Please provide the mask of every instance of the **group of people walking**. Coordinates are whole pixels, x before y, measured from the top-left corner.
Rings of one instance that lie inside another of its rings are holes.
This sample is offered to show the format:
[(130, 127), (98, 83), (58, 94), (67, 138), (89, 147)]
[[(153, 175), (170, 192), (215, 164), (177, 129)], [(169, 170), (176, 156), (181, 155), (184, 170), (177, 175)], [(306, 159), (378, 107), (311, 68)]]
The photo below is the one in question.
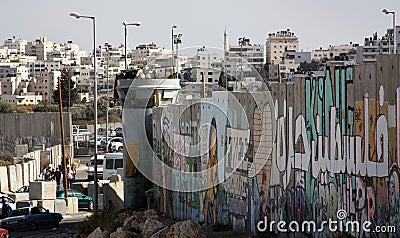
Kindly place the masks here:
[[(57, 190), (60, 190), (61, 184), (61, 179), (63, 176), (63, 170), (61, 165), (60, 165), (56, 168), (48, 168), (45, 166), (43, 167), (41, 172), (42, 180), (45, 181), (56, 181), (57, 186)], [(74, 181), (75, 181), (76, 173), (76, 166), (77, 165), (73, 164), (71, 169), (68, 165), (66, 173), (68, 185), (69, 188)]]

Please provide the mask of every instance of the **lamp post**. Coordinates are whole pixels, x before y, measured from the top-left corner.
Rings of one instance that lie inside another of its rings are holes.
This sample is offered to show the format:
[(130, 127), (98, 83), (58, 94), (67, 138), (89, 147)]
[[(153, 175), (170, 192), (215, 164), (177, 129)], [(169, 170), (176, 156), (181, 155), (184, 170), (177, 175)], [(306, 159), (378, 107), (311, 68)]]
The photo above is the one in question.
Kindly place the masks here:
[(171, 30), (171, 40), (172, 56), (172, 76), (175, 72), (175, 63), (174, 56), (175, 58), (174, 51), (174, 29), (178, 28), (177, 27), (177, 25), (172, 25)]
[[(240, 79), (242, 83), (243, 81), (243, 46), (246, 40), (246, 38), (244, 37), (240, 37), (242, 38), (239, 38), (240, 51), (240, 61), (241, 68)], [(238, 90), (238, 86), (237, 81), (236, 79), (236, 90)]]
[(69, 16), (74, 17), (77, 19), (84, 18), (91, 19), (93, 24), (93, 54), (94, 60), (93, 58), (94, 72), (94, 142), (95, 140), (94, 147), (94, 176), (95, 192), (94, 205), (94, 209), (97, 210), (98, 208), (98, 181), (97, 177), (98, 173), (97, 168), (97, 152), (98, 154), (97, 145), (97, 113), (98, 115), (97, 106), (97, 91), (96, 58), (96, 30), (95, 17), (93, 16), (85, 16), (75, 12), (71, 12)]
[(176, 44), (176, 57), (177, 55), (176, 66), (177, 70), (176, 75), (176, 79), (178, 79), (179, 66), (178, 51), (178, 44), (182, 43), (181, 36), (182, 38), (182, 34), (177, 34), (179, 35), (173, 35), (173, 43)]
[(125, 47), (124, 51), (125, 57), (125, 70), (129, 69), (128, 68), (127, 61), (127, 26), (133, 25), (134, 26), (138, 27), (142, 24), (139, 22), (128, 23), (124, 21), (122, 22), (124, 26), (124, 33), (125, 45), (124, 43)]
[[(110, 53), (111, 45), (110, 45), (107, 43), (105, 43), (105, 47), (107, 52), (107, 66), (106, 83), (107, 96), (106, 105), (106, 148), (107, 146), (108, 140), (108, 136), (109, 130), (108, 132), (109, 122), (109, 86), (109, 65)], [(107, 147), (106, 150), (108, 149)]]
[[(390, 11), (387, 9), (383, 9), (382, 12), (387, 15), (390, 14), (394, 15), (393, 16), (393, 43), (394, 45), (393, 50), (393, 54), (396, 54), (397, 52), (397, 45), (396, 32), (396, 28), (395, 13), (394, 11)], [(390, 45), (389, 46), (390, 48)]]

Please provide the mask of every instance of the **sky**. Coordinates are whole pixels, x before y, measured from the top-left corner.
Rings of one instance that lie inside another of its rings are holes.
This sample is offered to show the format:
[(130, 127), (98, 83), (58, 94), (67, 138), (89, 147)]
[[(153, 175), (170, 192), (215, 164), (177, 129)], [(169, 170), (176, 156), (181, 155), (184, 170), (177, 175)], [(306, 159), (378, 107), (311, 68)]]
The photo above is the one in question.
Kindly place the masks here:
[(392, 27), (392, 16), (383, 14), (383, 8), (400, 13), (400, 5), (394, 0), (253, 0), (240, 1), (236, 0), (204, 0), (200, 1), (186, 0), (140, 0), (116, 0), (112, 1), (96, 0), (1, 0), (0, 26), (0, 45), (6, 39), (14, 37), (31, 40), (44, 36), (49, 40), (58, 43), (62, 43), (71, 40), (85, 50), (93, 50), (93, 43), (92, 22), (88, 19), (76, 19), (69, 16), (69, 12), (75, 12), (96, 17), (96, 46), (103, 45), (106, 41), (116, 47), (124, 42), (124, 30), (122, 22), (134, 22), (139, 21), (143, 24), (139, 28), (132, 26), (128, 27), (128, 47), (132, 48), (139, 44), (147, 44), (153, 42), (159, 46), (167, 48), (171, 48), (171, 26), (177, 24), (176, 33), (182, 33), (182, 44), (180, 48), (203, 46), (223, 48), (223, 31), (227, 28), (230, 45), (237, 45), (239, 37), (250, 38), (251, 43), (264, 44), (269, 33), (289, 29), (299, 37), (300, 49), (306, 51), (338, 44), (346, 44), (350, 42), (363, 44), (363, 40), (377, 31), (379, 36), (384, 34), (387, 28)]

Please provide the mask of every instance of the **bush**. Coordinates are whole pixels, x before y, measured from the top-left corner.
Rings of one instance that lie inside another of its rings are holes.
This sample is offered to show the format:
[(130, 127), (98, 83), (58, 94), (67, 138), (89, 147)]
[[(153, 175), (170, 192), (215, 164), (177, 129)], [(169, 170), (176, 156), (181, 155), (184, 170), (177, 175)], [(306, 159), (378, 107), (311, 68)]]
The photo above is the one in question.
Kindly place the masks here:
[(57, 105), (47, 105), (41, 106), (42, 105), (34, 107), (33, 111), (36, 112), (59, 112), (59, 106)]
[(9, 103), (2, 101), (0, 101), (0, 113), (11, 113), (13, 112), (13, 108), (12, 107)]
[(0, 153), (0, 160), (7, 161), (11, 161), (13, 158), (13, 154), (8, 152), (4, 152)]
[(98, 211), (94, 212), (92, 216), (89, 217), (84, 221), (78, 224), (76, 228), (77, 232), (78, 235), (86, 237), (87, 236), (91, 233), (98, 227), (102, 228), (102, 230), (105, 230), (111, 232), (115, 231), (118, 227), (123, 227), (124, 217), (120, 216), (117, 212), (108, 210), (107, 211), (101, 210)]

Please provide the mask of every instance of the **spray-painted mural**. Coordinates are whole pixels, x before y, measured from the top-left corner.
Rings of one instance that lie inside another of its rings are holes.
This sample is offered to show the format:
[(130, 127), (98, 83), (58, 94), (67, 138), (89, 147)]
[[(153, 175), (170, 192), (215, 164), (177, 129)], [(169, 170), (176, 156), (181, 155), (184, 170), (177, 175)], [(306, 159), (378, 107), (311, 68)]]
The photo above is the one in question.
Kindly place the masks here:
[[(172, 192), (156, 187), (156, 206), (163, 212), (179, 219), (192, 219), (210, 224), (219, 223), (231, 225), (235, 229), (256, 232), (256, 224), (266, 216), (269, 221), (313, 221), (320, 223), (330, 218), (336, 219), (338, 210), (346, 210), (348, 221), (369, 221), (374, 226), (393, 225), (400, 232), (400, 192), (399, 187), (400, 133), (400, 86), (399, 57), (395, 56), (379, 57), (377, 64), (350, 66), (330, 66), (323, 75), (302, 78), (290, 83), (272, 85), (273, 108), (268, 104), (258, 108), (251, 95), (244, 93), (234, 93), (243, 110), (232, 109), (228, 92), (215, 92), (210, 100), (227, 111), (227, 115), (220, 115), (217, 109), (203, 104), (196, 105), (188, 112), (180, 113), (180, 106), (153, 109), (153, 145), (162, 161), (182, 171), (193, 172), (219, 165), (217, 178), (232, 173), (223, 183), (204, 191), (191, 193)], [(173, 115), (185, 115), (180, 119), (180, 129), (167, 138), (161, 133), (164, 122), (157, 121), (162, 110), (170, 110)], [(188, 145), (192, 145), (201, 143), (201, 155), (197, 157), (181, 156), (190, 153)], [(352, 234), (362, 237), (370, 235), (361, 232)], [(176, 182), (185, 182), (185, 178), (174, 178)], [(223, 158), (227, 156), (223, 164), (218, 164)], [(257, 166), (262, 166), (262, 170), (256, 170)], [(272, 128), (271, 119), (275, 122)]]

